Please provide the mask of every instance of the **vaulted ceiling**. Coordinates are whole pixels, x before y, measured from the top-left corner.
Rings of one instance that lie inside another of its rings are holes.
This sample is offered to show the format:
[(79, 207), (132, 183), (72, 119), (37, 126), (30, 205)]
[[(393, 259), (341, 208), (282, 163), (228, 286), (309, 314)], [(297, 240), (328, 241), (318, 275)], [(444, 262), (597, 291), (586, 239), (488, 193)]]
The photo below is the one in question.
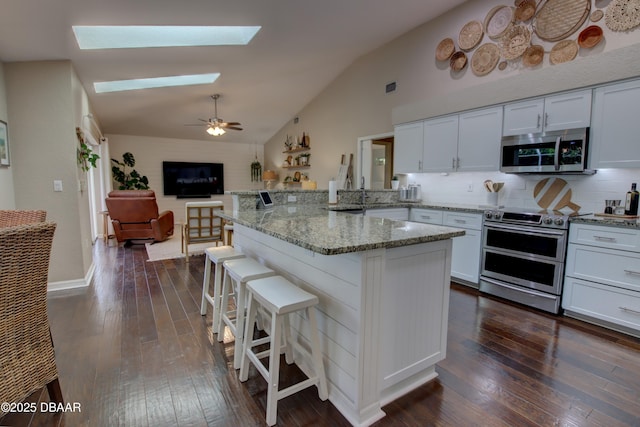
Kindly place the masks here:
[[(51, 60), (70, 60), (87, 92), (104, 133), (202, 140), (215, 138), (231, 142), (264, 143), (358, 57), (460, 4), (464, 0), (324, 0), (320, 1), (268, 0), (3, 0), (0, 5), (0, 61), (5, 62)], [(263, 27), (247, 46), (192, 47), (80, 51), (73, 34), (72, 25), (258, 25)], [(92, 82), (220, 72), (220, 78), (212, 84), (96, 94)], [(224, 120), (242, 122), (243, 131), (229, 131), (222, 138), (206, 135), (205, 127), (185, 126), (214, 116), (214, 105), (210, 95), (219, 92), (218, 116)]]

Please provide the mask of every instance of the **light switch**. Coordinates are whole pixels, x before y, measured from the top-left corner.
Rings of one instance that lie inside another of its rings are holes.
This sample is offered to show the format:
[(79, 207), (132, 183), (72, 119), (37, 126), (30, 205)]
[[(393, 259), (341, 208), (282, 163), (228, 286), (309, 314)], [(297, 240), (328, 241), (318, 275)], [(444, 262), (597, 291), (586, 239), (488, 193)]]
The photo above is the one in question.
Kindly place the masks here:
[(62, 180), (54, 180), (53, 183), (54, 188), (54, 192), (62, 192), (63, 190), (63, 184)]

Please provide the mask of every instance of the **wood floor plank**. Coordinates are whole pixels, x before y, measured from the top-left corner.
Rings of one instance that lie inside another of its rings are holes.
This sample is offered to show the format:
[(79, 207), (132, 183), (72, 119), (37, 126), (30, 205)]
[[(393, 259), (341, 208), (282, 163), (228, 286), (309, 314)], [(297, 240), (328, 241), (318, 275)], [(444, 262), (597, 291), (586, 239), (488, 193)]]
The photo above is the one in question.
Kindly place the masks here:
[[(48, 310), (63, 394), (66, 402), (81, 402), (83, 414), (9, 414), (0, 420), (0, 425), (32, 426), (150, 426), (179, 425), (212, 426), (264, 426), (267, 385), (253, 367), (248, 381), (241, 383), (232, 364), (234, 339), (227, 334), (220, 344), (211, 330), (211, 309), (206, 316), (199, 315), (204, 256), (192, 256), (189, 264), (182, 259), (148, 262), (144, 245), (108, 247), (99, 242), (94, 247), (95, 276), (90, 288), (49, 294)], [(388, 414), (374, 426), (580, 426), (640, 426), (640, 339), (569, 318), (543, 313), (479, 293), (467, 287), (451, 285), (447, 358), (437, 365), (438, 378), (382, 408)], [(278, 406), (278, 426), (345, 426), (350, 425), (331, 403), (320, 401), (313, 387), (282, 400)], [(298, 369), (282, 363), (282, 382), (293, 381), (302, 375)], [(50, 399), (45, 388), (28, 397), (38, 402)]]

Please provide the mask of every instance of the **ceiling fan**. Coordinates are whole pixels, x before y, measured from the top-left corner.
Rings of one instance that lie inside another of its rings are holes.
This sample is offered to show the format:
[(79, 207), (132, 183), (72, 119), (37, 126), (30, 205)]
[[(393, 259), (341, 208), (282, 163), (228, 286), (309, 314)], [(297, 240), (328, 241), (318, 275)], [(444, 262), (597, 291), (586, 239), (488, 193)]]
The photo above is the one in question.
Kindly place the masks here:
[(240, 122), (226, 122), (219, 118), (217, 114), (217, 101), (220, 96), (219, 94), (215, 94), (210, 97), (214, 100), (215, 109), (214, 112), (214, 117), (207, 119), (209, 120), (201, 119), (197, 119), (205, 123), (199, 124), (189, 124), (185, 126), (207, 126), (206, 130), (210, 135), (215, 136), (219, 136), (225, 134), (227, 129), (236, 130), (240, 131), (243, 130), (240, 126)]

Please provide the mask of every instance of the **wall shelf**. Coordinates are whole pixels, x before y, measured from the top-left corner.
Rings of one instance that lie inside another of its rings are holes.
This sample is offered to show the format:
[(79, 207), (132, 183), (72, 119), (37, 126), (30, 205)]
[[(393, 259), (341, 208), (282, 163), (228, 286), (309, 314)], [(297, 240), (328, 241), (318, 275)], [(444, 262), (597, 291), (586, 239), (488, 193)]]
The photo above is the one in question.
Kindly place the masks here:
[(295, 148), (288, 150), (283, 151), (284, 154), (291, 153), (299, 152), (308, 151), (311, 149), (309, 146), (304, 146), (306, 147), (301, 147)]
[(307, 165), (303, 165), (289, 166), (282, 166), (283, 169), (299, 169), (308, 168), (312, 165), (308, 164)]

